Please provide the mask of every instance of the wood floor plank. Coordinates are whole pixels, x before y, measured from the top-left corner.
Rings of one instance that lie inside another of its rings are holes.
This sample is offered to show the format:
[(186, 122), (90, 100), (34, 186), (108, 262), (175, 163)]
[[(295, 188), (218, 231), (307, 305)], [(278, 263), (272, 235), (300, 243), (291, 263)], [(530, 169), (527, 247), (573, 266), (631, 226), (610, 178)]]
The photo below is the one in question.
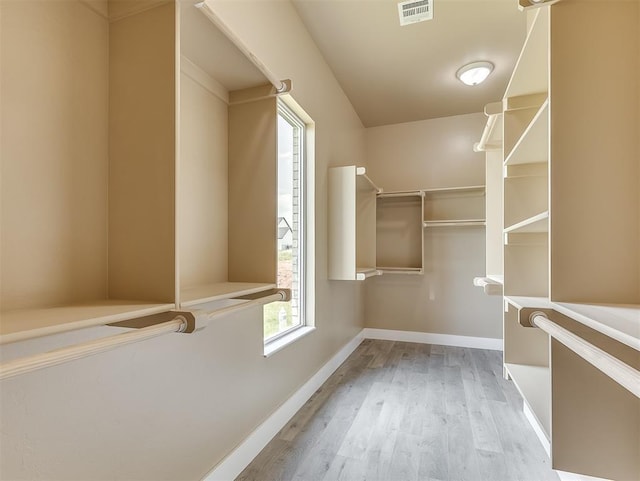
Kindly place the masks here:
[(237, 481), (558, 481), (558, 475), (550, 468), (550, 461), (522, 413), (522, 400), (512, 383), (502, 378), (502, 355), (498, 352), (445, 346), (372, 340), (365, 340), (238, 477)]

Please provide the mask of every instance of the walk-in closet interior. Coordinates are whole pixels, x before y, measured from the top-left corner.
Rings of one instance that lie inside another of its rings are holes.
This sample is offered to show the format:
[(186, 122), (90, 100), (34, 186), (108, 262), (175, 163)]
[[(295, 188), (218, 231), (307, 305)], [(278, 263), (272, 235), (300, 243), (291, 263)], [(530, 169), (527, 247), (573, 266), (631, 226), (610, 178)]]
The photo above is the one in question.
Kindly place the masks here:
[[(640, 0), (0, 0), (0, 480), (413, 481), (640, 481)], [(462, 83), (471, 67), (486, 67), (487, 79)]]

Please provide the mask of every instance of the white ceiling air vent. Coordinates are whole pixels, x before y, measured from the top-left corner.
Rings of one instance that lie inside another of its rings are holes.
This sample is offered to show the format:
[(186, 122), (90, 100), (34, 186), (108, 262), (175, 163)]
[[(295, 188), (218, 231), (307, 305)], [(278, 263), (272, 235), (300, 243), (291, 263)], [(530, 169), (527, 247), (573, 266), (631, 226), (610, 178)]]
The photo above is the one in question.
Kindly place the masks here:
[(410, 0), (398, 3), (398, 10), (400, 22), (400, 25), (403, 26), (418, 22), (429, 20), (433, 19), (433, 0)]

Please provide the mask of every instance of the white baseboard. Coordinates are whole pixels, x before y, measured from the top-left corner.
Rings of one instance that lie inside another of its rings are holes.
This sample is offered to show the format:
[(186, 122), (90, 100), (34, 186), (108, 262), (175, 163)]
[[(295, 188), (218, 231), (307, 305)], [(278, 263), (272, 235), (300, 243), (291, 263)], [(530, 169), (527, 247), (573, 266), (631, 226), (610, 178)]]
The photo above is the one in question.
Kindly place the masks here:
[(363, 333), (365, 339), (371, 339), (388, 340), (429, 344), (495, 350), (503, 350), (503, 340), (501, 339), (475, 337), (408, 331), (368, 328), (364, 328)]
[(572, 473), (560, 471), (556, 471), (561, 481), (610, 481), (610, 480), (583, 475)]
[(204, 477), (202, 481), (233, 481), (308, 400), (323, 383), (327, 380), (358, 346), (364, 339), (362, 331), (336, 354), (310, 379), (288, 399), (267, 419), (255, 430), (233, 451)]
[(540, 442), (549, 457), (551, 458), (550, 443), (536, 417), (526, 401), (523, 400), (523, 412), (527, 420), (528, 420)]

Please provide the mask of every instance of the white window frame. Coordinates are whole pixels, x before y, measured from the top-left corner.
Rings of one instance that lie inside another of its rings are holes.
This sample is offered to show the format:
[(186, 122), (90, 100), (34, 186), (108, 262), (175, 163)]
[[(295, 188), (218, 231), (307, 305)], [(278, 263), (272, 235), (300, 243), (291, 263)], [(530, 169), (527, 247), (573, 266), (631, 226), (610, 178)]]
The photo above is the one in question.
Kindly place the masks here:
[(264, 345), (265, 357), (273, 354), (292, 342), (314, 330), (314, 312), (315, 308), (314, 297), (315, 274), (314, 225), (314, 154), (313, 150), (315, 129), (313, 121), (289, 95), (279, 96), (277, 112), (281, 116), (294, 127), (298, 128), (300, 191), (299, 201), (300, 205), (298, 214), (299, 230), (298, 248), (299, 248), (298, 272), (299, 292), (299, 309), (300, 323), (265, 340)]

